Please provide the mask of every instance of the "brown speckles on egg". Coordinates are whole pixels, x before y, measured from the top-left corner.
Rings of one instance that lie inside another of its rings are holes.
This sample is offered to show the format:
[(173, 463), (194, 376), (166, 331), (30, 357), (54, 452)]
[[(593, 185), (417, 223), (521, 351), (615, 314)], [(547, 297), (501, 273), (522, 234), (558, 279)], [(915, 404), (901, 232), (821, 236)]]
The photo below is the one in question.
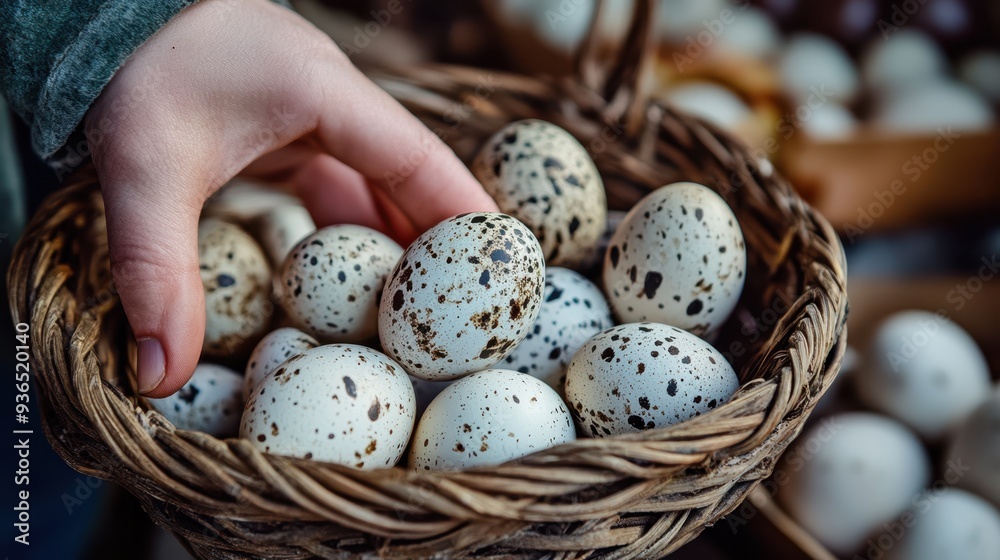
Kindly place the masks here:
[(452, 218), (427, 231), (409, 247), (387, 280), (384, 290), (385, 297), (394, 303), (379, 310), (379, 333), (385, 351), (412, 375), (429, 380), (447, 380), (488, 367), (506, 356), (527, 333), (539, 311), (543, 285), (544, 263), (539, 245), (525, 226), (509, 216), (496, 213), (475, 213)]
[(525, 120), (510, 124), (486, 142), (472, 166), (472, 171), (504, 212), (517, 218), (527, 225), (539, 240), (546, 259), (552, 265), (578, 264), (587, 259), (604, 231), (606, 212), (606, 197), (601, 177), (583, 146), (567, 132), (552, 124), (536, 120)]

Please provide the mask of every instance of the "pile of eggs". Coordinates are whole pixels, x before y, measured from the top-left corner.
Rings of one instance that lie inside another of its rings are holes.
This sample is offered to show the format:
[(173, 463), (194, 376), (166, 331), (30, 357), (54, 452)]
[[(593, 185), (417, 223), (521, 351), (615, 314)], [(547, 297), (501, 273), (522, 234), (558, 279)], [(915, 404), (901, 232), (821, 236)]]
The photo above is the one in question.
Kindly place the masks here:
[(405, 249), (387, 235), (358, 225), (335, 225), (318, 229), (297, 200), (261, 192), (225, 193), (209, 204), (198, 235), (207, 310), (203, 360), (188, 383), (174, 395), (149, 403), (178, 428), (204, 431), (223, 438), (237, 435), (264, 452), (369, 469), (393, 467), (405, 459), (412, 470), (443, 470), (495, 465), (583, 437), (604, 437), (665, 427), (708, 412), (729, 400), (740, 384), (731, 364), (711, 344), (741, 297), (748, 263), (740, 224), (726, 202), (710, 188), (694, 183), (673, 183), (651, 193), (625, 215), (608, 212), (602, 179), (588, 153), (567, 131), (544, 121), (526, 120), (510, 124), (487, 141), (470, 168), (502, 211), (456, 215), (427, 230)]
[[(924, 311), (904, 311), (886, 318), (878, 327), (859, 365), (846, 373), (844, 383), (855, 393), (857, 404), (811, 419), (812, 425), (788, 452), (770, 480), (783, 507), (809, 532), (837, 556), (913, 560), (952, 558), (977, 559), (1000, 557), (1000, 384), (992, 384), (986, 359), (970, 335), (946, 316)], [(839, 406), (834, 392), (819, 403), (820, 409)]]

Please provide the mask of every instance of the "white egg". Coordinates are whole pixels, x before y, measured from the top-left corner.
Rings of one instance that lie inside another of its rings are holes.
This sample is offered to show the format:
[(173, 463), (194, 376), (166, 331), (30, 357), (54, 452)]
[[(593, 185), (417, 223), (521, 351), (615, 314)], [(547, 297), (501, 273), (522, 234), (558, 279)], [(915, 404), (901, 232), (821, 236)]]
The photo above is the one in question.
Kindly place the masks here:
[(260, 238), (271, 263), (277, 267), (281, 266), (289, 252), (294, 248), (299, 241), (316, 231), (316, 226), (311, 216), (306, 208), (300, 205), (285, 204), (272, 208), (259, 216), (257, 223)]
[(986, 401), (975, 410), (959, 428), (949, 445), (946, 455), (944, 469), (958, 470), (960, 466), (964, 474), (958, 482), (959, 486), (976, 493), (993, 502), (995, 506), (1000, 507), (1000, 386), (997, 386)]
[(603, 275), (604, 288), (615, 315), (622, 323), (650, 321), (673, 325), (703, 337), (712, 337), (733, 311), (742, 293), (746, 269), (746, 248), (740, 225), (726, 202), (712, 190), (694, 183), (675, 183), (653, 191), (634, 207), (613, 236), (605, 260)]
[(984, 99), (972, 89), (962, 84), (947, 79), (943, 79), (923, 84), (920, 88), (903, 88), (884, 95), (879, 99), (874, 110), (872, 121), (875, 126), (894, 132), (932, 134), (943, 128), (959, 132), (980, 131), (989, 129), (994, 123), (993, 111)]
[(975, 89), (981, 94), (994, 103), (1000, 102), (1000, 51), (994, 50), (980, 50), (965, 56), (959, 64), (959, 75), (962, 81)]
[(945, 489), (926, 492), (916, 500), (913, 509), (898, 520), (888, 529), (870, 540), (871, 550), (884, 549), (881, 545), (889, 543), (884, 560), (932, 560), (955, 559), (980, 560), (1000, 558), (1000, 512), (989, 503), (979, 497), (960, 490)]
[(673, 425), (712, 410), (729, 399), (739, 387), (739, 381), (731, 366), (717, 350), (700, 338), (678, 328), (656, 323), (631, 323), (609, 329), (589, 339), (573, 358), (566, 372), (566, 399), (581, 430), (597, 438), (641, 431)]
[(548, 267), (546, 271), (544, 292), (540, 311), (532, 329), (526, 337), (502, 363), (504, 368), (529, 374), (542, 380), (561, 394), (565, 379), (564, 370), (574, 355), (590, 337), (614, 325), (608, 305), (599, 288), (575, 271), (557, 267)]
[(311, 336), (298, 329), (287, 327), (283, 327), (270, 332), (261, 339), (252, 352), (248, 360), (244, 376), (244, 399), (248, 399), (252, 390), (266, 375), (290, 358), (312, 348), (319, 346), (318, 342)]
[(857, 130), (857, 121), (851, 112), (842, 105), (831, 101), (810, 110), (809, 117), (801, 121), (802, 130), (811, 137), (816, 139), (831, 140), (848, 138)]
[(520, 220), (528, 226), (537, 238), (549, 265), (572, 265), (582, 262), (599, 239), (604, 229), (607, 211), (605, 191), (600, 174), (584, 147), (569, 133), (557, 126), (540, 120), (522, 120), (507, 125), (488, 140), (481, 149), (470, 169), (497, 203), (500, 210)]
[(448, 470), (497, 465), (576, 439), (569, 411), (555, 391), (537, 378), (509, 370), (491, 369), (473, 374), (454, 382), (432, 401), (417, 425), (410, 454), (410, 466), (417, 470)]
[(206, 325), (202, 351), (204, 356), (223, 357), (245, 354), (268, 327), (274, 308), (271, 298), (271, 271), (264, 253), (254, 239), (238, 226), (218, 219), (209, 218), (201, 221), (198, 228), (199, 268), (205, 293)]
[(778, 499), (799, 524), (837, 556), (845, 556), (860, 550), (869, 535), (904, 512), (918, 494), (930, 481), (930, 466), (926, 452), (920, 441), (902, 425), (891, 419), (871, 413), (847, 413), (827, 417), (805, 432), (783, 459), (775, 473), (779, 486)]
[(948, 62), (943, 52), (934, 40), (925, 33), (914, 29), (903, 29), (885, 38), (878, 36), (866, 49), (861, 62), (862, 74), (869, 88), (876, 90), (884, 90), (902, 87), (920, 87), (922, 83), (940, 78), (946, 73)]
[(663, 99), (679, 110), (705, 120), (723, 129), (734, 130), (752, 117), (752, 111), (746, 103), (730, 90), (720, 85), (706, 82), (687, 82), (670, 88), (662, 94)]
[(797, 103), (806, 103), (810, 101), (825, 103), (828, 99), (843, 103), (849, 102), (856, 96), (858, 89), (858, 77), (856, 68), (847, 53), (833, 40), (817, 34), (803, 33), (794, 36), (787, 42), (779, 63), (779, 73), (784, 91)]
[(282, 305), (296, 326), (323, 342), (351, 342), (362, 341), (376, 334), (379, 297), (387, 276), (402, 255), (402, 249), (394, 240), (379, 232), (359, 225), (336, 225), (323, 228), (299, 242), (285, 260), (281, 271)]
[(544, 285), (544, 261), (539, 244), (528, 228), (518, 220), (500, 213), (471, 213), (450, 218), (427, 231), (411, 244), (386, 282), (379, 312), (379, 335), (385, 352), (414, 376), (431, 381), (449, 380), (490, 367), (509, 355), (530, 330), (538, 314)]
[(415, 401), (413, 387), (403, 369), (383, 354), (362, 346), (346, 344), (332, 344), (311, 349), (290, 359), (266, 376), (254, 389), (245, 407), (239, 434), (260, 450), (271, 453), (340, 464), (367, 470), (394, 466), (400, 459), (409, 440), (415, 417)]
[(904, 311), (888, 317), (876, 329), (863, 371), (853, 377), (859, 398), (868, 406), (902, 421), (927, 440), (936, 441), (948, 434), (987, 398), (990, 388), (989, 368), (985, 358), (973, 339), (959, 326), (945, 317), (927, 311)]
[(243, 404), (242, 392), (243, 378), (236, 372), (223, 366), (209, 363), (199, 363), (190, 380), (180, 389), (170, 396), (159, 399), (148, 398), (151, 407), (161, 414), (178, 429), (200, 431), (218, 437), (228, 437), (237, 435)]
[(302, 205), (301, 200), (289, 193), (274, 187), (241, 178), (235, 178), (225, 185), (205, 203), (204, 216), (216, 217), (246, 223), (252, 221), (273, 208), (286, 205)]
[(775, 55), (781, 47), (782, 39), (781, 33), (769, 15), (762, 10), (752, 7), (738, 9), (731, 9), (732, 15), (721, 21), (725, 24), (718, 35), (717, 44), (726, 52), (757, 59), (767, 59)]

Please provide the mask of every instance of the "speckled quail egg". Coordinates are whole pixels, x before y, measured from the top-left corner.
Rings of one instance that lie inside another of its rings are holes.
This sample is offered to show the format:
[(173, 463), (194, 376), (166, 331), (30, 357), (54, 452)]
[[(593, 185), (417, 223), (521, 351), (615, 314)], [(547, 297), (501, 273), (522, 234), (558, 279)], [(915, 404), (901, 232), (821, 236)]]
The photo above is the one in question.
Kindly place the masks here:
[(665, 427), (712, 410), (729, 399), (739, 386), (739, 381), (732, 367), (718, 351), (702, 339), (681, 329), (657, 323), (632, 323), (608, 329), (588, 340), (572, 359), (566, 372), (565, 394), (574, 417), (583, 432), (596, 438)]
[(524, 120), (507, 125), (486, 142), (472, 165), (472, 171), (496, 202), (500, 210), (524, 222), (538, 239), (548, 264), (569, 266), (582, 262), (599, 239), (605, 227), (606, 196), (599, 172), (585, 149), (572, 135), (555, 125), (539, 120)]
[(607, 216), (605, 229), (602, 234), (585, 259), (576, 269), (584, 272), (589, 276), (593, 270), (598, 270), (603, 263), (604, 256), (613, 234), (624, 220), (628, 212), (616, 210), (609, 210)]
[(719, 127), (732, 131), (737, 131), (753, 117), (752, 109), (737, 95), (731, 90), (723, 86), (714, 83), (697, 81), (691, 81), (679, 84), (668, 89), (661, 94), (662, 98), (676, 108), (682, 111), (703, 119)]
[(318, 342), (311, 336), (298, 329), (287, 327), (283, 327), (270, 332), (261, 339), (252, 352), (248, 360), (244, 376), (244, 399), (248, 398), (251, 391), (266, 375), (275, 369), (282, 363), (292, 357), (312, 348), (319, 346)]
[(266, 376), (253, 390), (244, 410), (239, 434), (260, 450), (276, 454), (336, 463), (363, 469), (390, 468), (399, 461), (408, 443), (415, 419), (415, 402), (412, 384), (402, 368), (382, 354), (363, 346), (344, 344), (333, 344), (310, 349), (290, 359)]
[(281, 266), (287, 256), (299, 241), (316, 231), (316, 226), (307, 209), (301, 205), (285, 204), (270, 209), (258, 217), (257, 222), (259, 237), (271, 263), (277, 267)]
[(621, 323), (651, 321), (672, 325), (706, 338), (713, 336), (735, 308), (744, 287), (746, 264), (745, 242), (738, 221), (725, 201), (711, 189), (695, 183), (676, 183), (653, 191), (634, 207), (613, 236), (605, 257), (603, 273), (604, 288), (614, 313)]
[(178, 429), (201, 431), (217, 437), (228, 437), (236, 435), (239, 428), (240, 414), (243, 409), (242, 387), (244, 379), (236, 372), (223, 366), (209, 363), (199, 363), (191, 378), (183, 387), (173, 394), (163, 399), (147, 399), (153, 409), (160, 413)]
[(285, 260), (281, 271), (282, 305), (296, 326), (323, 342), (353, 342), (368, 339), (376, 333), (379, 297), (387, 276), (399, 259), (403, 250), (394, 240), (379, 232), (359, 225), (336, 225), (323, 228), (299, 242)]
[(509, 355), (530, 330), (538, 314), (544, 285), (544, 262), (539, 244), (526, 226), (512, 217), (498, 213), (471, 213), (450, 218), (427, 231), (411, 244), (386, 282), (378, 322), (380, 339), (386, 354), (401, 364), (412, 375), (430, 381), (450, 380), (490, 367)]
[(961, 327), (945, 317), (927, 311), (905, 311), (890, 316), (879, 325), (871, 342), (865, 369), (862, 374), (852, 377), (859, 397), (868, 407), (890, 415), (908, 425), (928, 441), (936, 441), (948, 434), (988, 397), (990, 386), (989, 368), (985, 358), (973, 339)]
[(244, 355), (267, 329), (274, 309), (271, 299), (271, 271), (264, 253), (255, 240), (238, 226), (218, 219), (210, 218), (199, 223), (198, 238), (200, 273), (205, 292), (206, 324), (202, 355), (213, 357), (229, 357), (233, 355)]
[(969, 490), (993, 502), (995, 506), (1000, 507), (1000, 386), (996, 386), (987, 400), (978, 407), (962, 424), (956, 432), (948, 447), (944, 469), (962, 470), (964, 474), (958, 482), (958, 486)]
[(416, 428), (410, 453), (410, 466), (417, 470), (447, 470), (496, 465), (545, 449), (574, 440), (575, 433), (569, 411), (555, 391), (537, 378), (511, 370), (491, 369), (470, 375), (453, 383), (431, 402)]
[(514, 351), (501, 362), (504, 368), (527, 373), (544, 381), (561, 394), (565, 378), (564, 370), (578, 349), (592, 336), (614, 325), (609, 308), (599, 288), (575, 271), (558, 267), (548, 267), (546, 271), (544, 292), (540, 311), (532, 329)]
[(795, 520), (837, 556), (846, 556), (860, 549), (869, 535), (904, 512), (911, 504), (912, 499), (930, 482), (930, 466), (926, 451), (918, 438), (901, 424), (886, 417), (870, 413), (848, 413), (826, 417), (800, 437), (775, 471), (779, 485), (778, 499)]
[(961, 490), (947, 488), (925, 492), (914, 500), (914, 507), (883, 531), (868, 540), (870, 555), (878, 549), (885, 551), (885, 560), (926, 560), (957, 559), (971, 560), (1000, 558), (1000, 512), (988, 502), (977, 496)]

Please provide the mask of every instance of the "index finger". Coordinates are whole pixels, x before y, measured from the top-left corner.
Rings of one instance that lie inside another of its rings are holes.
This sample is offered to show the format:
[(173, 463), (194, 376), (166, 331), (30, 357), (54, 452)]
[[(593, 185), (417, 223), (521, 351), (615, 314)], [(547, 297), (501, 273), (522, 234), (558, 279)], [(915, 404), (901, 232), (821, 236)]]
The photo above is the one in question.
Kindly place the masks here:
[(320, 116), (318, 130), (319, 138), (330, 154), (353, 168), (382, 188), (418, 229), (422, 231), (455, 214), (478, 211), (498, 211), (496, 204), (450, 148), (394, 99), (351, 66), (350, 76), (340, 75), (327, 91), (327, 108)]

